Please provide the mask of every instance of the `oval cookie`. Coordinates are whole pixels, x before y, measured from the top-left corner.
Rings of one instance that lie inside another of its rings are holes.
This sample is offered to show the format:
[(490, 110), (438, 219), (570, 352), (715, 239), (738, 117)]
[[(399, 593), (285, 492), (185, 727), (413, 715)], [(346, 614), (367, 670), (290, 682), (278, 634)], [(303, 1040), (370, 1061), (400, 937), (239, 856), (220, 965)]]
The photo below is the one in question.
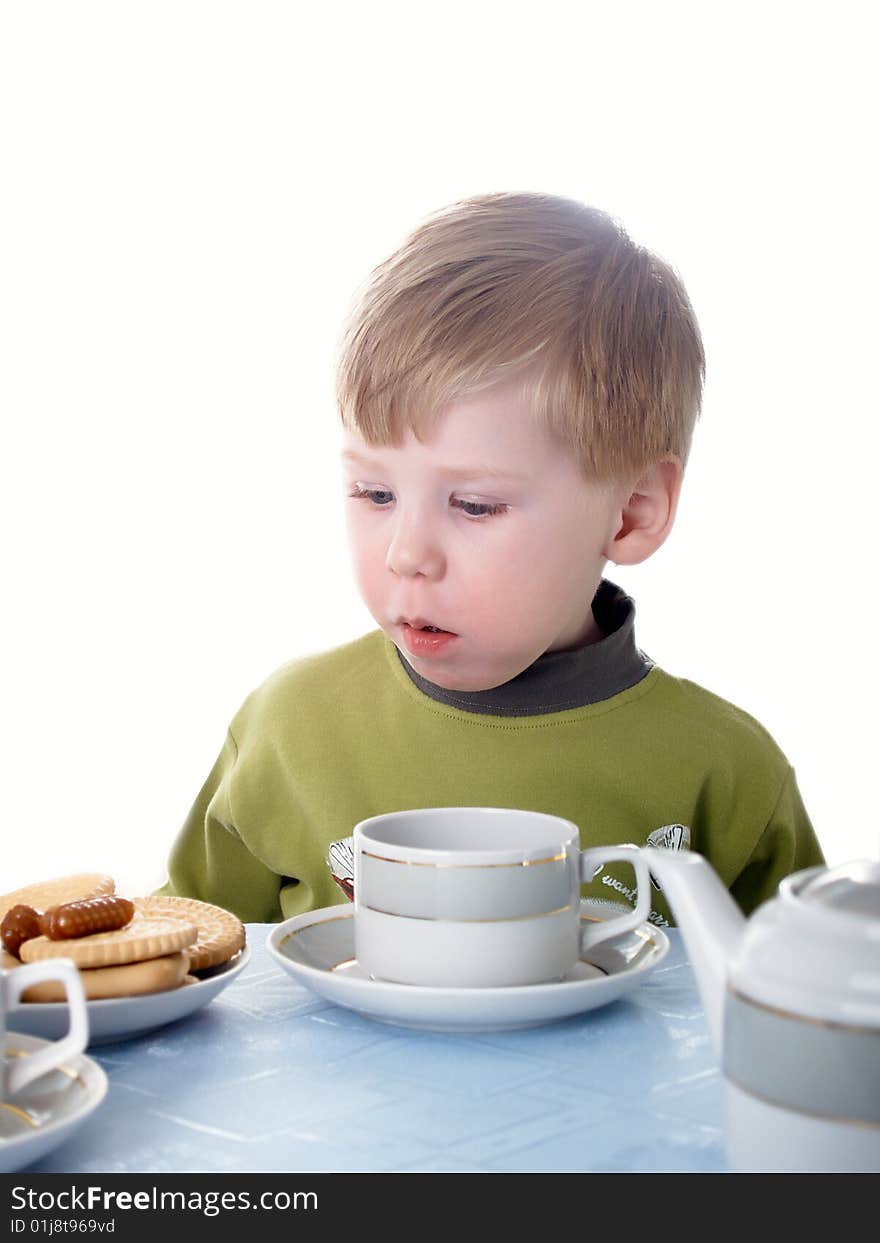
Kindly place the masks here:
[[(184, 949), (176, 953), (131, 964), (84, 969), (79, 972), (87, 1000), (94, 1000), (141, 995), (177, 988), (185, 981), (189, 967), (188, 954)], [(65, 1000), (64, 988), (60, 981), (49, 980), (33, 985), (23, 992), (22, 1001), (32, 1003), (60, 1002)]]
[(145, 918), (136, 913), (131, 922), (122, 929), (54, 942), (43, 936), (23, 942), (20, 955), (23, 962), (32, 962), (61, 957), (71, 959), (81, 968), (113, 966), (161, 957), (187, 948), (195, 942), (199, 933), (193, 924), (170, 918)]
[(245, 945), (245, 929), (240, 920), (225, 908), (199, 900), (183, 897), (157, 895), (133, 899), (136, 911), (146, 916), (162, 916), (182, 919), (198, 928), (198, 939), (189, 947), (191, 972), (215, 966), (225, 962)]
[(29, 906), (41, 913), (53, 906), (113, 894), (115, 890), (115, 882), (109, 875), (97, 873), (85, 873), (56, 878), (32, 884), (0, 896), (0, 921), (13, 906), (21, 904)]

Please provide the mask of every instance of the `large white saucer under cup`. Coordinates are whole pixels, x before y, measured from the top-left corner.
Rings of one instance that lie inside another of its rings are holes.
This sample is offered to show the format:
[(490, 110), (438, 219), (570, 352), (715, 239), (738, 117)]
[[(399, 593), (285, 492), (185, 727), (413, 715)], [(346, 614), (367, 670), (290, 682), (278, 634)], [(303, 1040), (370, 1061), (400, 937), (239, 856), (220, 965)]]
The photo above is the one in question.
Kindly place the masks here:
[[(378, 1021), (404, 1027), (454, 1033), (501, 1031), (538, 1026), (609, 1004), (639, 985), (667, 955), (670, 941), (659, 928), (647, 922), (634, 930), (603, 942), (590, 951), (590, 961), (581, 961), (561, 980), (547, 983), (501, 987), (430, 987), (401, 984), (371, 978), (359, 965), (354, 955), (354, 910), (349, 902), (296, 916), (274, 927), (266, 941), (271, 956), (290, 976), (322, 998)], [(580, 919), (601, 920), (620, 913), (619, 909), (595, 900), (581, 900)]]
[[(107, 1078), (100, 1066), (85, 1055), (77, 1055), (29, 1084), (0, 1106), (0, 1173), (10, 1173), (32, 1164), (59, 1146), (86, 1120), (102, 1101), (107, 1091)], [(46, 1047), (48, 1042), (32, 1036), (10, 1032), (6, 1036), (5, 1050), (7, 1057), (27, 1056)]]
[[(137, 996), (92, 1000), (86, 1002), (89, 1024), (89, 1047), (128, 1039), (189, 1016), (209, 1003), (243, 971), (250, 958), (250, 949), (246, 944), (240, 952), (210, 975), (191, 984), (184, 983), (174, 989)], [(23, 1003), (7, 1012), (7, 1027), (12, 1032), (22, 1032), (47, 1039), (59, 1038), (67, 1029), (67, 1007), (62, 1003)]]

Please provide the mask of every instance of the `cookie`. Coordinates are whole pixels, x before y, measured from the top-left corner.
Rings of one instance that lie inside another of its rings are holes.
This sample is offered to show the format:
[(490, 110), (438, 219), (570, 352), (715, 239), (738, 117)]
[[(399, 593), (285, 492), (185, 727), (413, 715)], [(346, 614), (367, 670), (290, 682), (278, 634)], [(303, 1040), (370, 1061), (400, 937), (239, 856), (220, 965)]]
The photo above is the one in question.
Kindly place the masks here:
[[(189, 963), (186, 949), (172, 954), (124, 965), (81, 969), (79, 973), (87, 1000), (94, 1000), (141, 995), (178, 988), (187, 978)], [(62, 982), (51, 980), (32, 985), (22, 993), (22, 1000), (27, 1003), (63, 1002), (66, 996)]]
[(115, 893), (115, 882), (109, 875), (98, 873), (83, 873), (32, 884), (0, 896), (0, 921), (14, 905), (27, 905), (41, 913), (53, 906)]
[[(130, 900), (114, 894), (60, 905), (52, 908), (40, 916), (36, 934), (31, 931), (32, 925), (27, 918), (21, 921), (26, 940), (35, 935), (43, 934), (53, 940), (64, 940), (123, 928), (134, 916), (134, 907)], [(30, 907), (13, 908), (13, 912), (27, 912)], [(17, 924), (13, 929), (13, 933), (20, 931)], [(6, 946), (14, 953), (15, 946)]]
[(44, 930), (41, 922), (43, 918), (30, 906), (18, 904), (9, 909), (0, 921), (0, 942), (5, 950), (17, 959), (22, 944), (27, 940), (40, 935)]
[(145, 917), (136, 912), (132, 921), (123, 928), (55, 942), (44, 935), (25, 941), (20, 948), (20, 957), (23, 962), (32, 962), (61, 957), (70, 959), (81, 968), (115, 966), (157, 958), (186, 949), (196, 941), (198, 932), (194, 924), (167, 917)]
[(213, 904), (190, 898), (157, 895), (133, 899), (136, 912), (146, 917), (165, 917), (181, 919), (196, 926), (198, 930), (198, 938), (189, 948), (191, 971), (198, 971), (224, 963), (245, 945), (245, 930), (243, 924), (235, 915), (223, 908)]

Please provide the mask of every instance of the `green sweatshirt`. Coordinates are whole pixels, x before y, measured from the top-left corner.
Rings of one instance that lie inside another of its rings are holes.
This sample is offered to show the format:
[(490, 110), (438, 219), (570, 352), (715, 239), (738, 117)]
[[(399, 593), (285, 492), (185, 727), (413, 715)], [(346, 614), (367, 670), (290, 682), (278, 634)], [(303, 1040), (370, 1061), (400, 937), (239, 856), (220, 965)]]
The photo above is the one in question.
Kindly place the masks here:
[[(671, 676), (652, 663), (633, 643), (633, 602), (618, 588), (604, 581), (592, 607), (606, 638), (576, 653), (548, 653), (512, 682), (487, 692), (448, 692), (418, 677), (380, 629), (345, 645), (285, 664), (249, 695), (231, 722), (223, 748), (173, 846), (164, 893), (195, 897), (227, 907), (245, 921), (269, 922), (344, 901), (326, 863), (329, 844), (352, 833), (355, 823), (382, 812), (432, 806), (500, 806), (554, 813), (579, 825), (583, 847), (624, 842), (697, 850), (709, 860), (746, 914), (772, 895), (784, 875), (824, 861), (787, 759), (763, 727), (741, 710), (689, 681)], [(612, 864), (583, 889), (584, 896), (633, 902), (633, 876), (624, 864)], [(659, 924), (673, 922), (663, 894), (652, 890), (652, 919)]]

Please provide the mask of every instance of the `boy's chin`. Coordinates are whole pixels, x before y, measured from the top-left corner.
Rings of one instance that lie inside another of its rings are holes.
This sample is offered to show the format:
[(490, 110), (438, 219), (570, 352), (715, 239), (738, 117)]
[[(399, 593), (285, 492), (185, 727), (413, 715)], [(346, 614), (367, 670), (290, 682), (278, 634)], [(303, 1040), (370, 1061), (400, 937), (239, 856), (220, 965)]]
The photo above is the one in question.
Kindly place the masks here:
[(410, 667), (423, 678), (438, 687), (447, 690), (468, 693), (473, 693), (491, 690), (511, 680), (516, 674), (506, 676), (497, 674), (493, 676), (487, 673), (457, 671), (452, 668), (441, 668), (439, 662), (421, 661), (406, 650), (398, 646), (400, 654)]

